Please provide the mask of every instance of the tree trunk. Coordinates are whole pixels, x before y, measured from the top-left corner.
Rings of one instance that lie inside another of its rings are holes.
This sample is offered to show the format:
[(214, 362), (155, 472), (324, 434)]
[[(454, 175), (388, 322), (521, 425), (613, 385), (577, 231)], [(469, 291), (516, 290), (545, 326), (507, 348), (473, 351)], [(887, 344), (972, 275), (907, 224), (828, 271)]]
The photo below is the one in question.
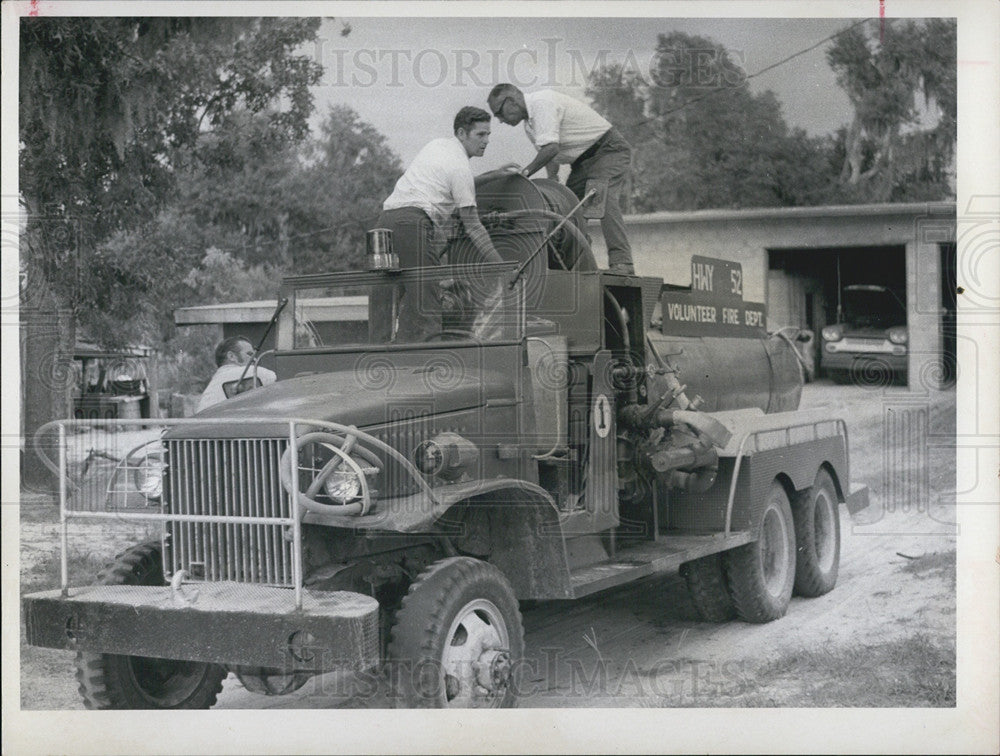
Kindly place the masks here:
[[(75, 321), (70, 310), (60, 307), (57, 299), (41, 276), (33, 278), (29, 275), (28, 284), (21, 294), (20, 322), (21, 406), (21, 483), (24, 490), (53, 491), (57, 481), (38, 456), (33, 437), (38, 428), (50, 421), (70, 417), (72, 409), (69, 405), (69, 389), (74, 377), (72, 363), (75, 340)], [(58, 452), (54, 435), (48, 435), (42, 442), (47, 455), (55, 461)]]

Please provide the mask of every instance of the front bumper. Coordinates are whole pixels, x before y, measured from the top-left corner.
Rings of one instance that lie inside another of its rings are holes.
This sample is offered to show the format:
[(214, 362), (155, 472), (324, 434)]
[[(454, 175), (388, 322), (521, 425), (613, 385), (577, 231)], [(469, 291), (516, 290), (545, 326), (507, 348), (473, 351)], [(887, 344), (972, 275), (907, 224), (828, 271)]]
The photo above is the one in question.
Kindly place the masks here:
[(27, 595), (22, 599), (28, 644), (50, 648), (273, 668), (288, 671), (322, 672), (337, 669), (368, 669), (379, 663), (378, 602), (369, 596), (350, 592), (303, 591), (303, 609), (295, 610), (294, 593), (288, 589), (226, 582), (187, 584), (182, 595), (165, 586), (101, 585), (70, 589), (67, 597), (58, 590)]
[(845, 351), (832, 353), (824, 351), (821, 360), (821, 366), (825, 369), (854, 370), (863, 370), (866, 365), (883, 365), (895, 372), (905, 371), (908, 366), (908, 358), (906, 354), (899, 355), (883, 353), (862, 353)]

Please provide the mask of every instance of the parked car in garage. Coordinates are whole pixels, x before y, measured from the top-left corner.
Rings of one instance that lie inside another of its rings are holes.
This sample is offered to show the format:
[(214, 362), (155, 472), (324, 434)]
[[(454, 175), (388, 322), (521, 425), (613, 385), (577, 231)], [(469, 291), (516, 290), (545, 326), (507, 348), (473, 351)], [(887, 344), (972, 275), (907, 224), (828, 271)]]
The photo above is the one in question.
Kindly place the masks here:
[(824, 371), (836, 383), (850, 383), (883, 384), (893, 379), (906, 383), (908, 361), (906, 307), (900, 296), (890, 288), (880, 285), (856, 284), (844, 287), (842, 294), (842, 313), (837, 322), (822, 329), (822, 354), (821, 363)]

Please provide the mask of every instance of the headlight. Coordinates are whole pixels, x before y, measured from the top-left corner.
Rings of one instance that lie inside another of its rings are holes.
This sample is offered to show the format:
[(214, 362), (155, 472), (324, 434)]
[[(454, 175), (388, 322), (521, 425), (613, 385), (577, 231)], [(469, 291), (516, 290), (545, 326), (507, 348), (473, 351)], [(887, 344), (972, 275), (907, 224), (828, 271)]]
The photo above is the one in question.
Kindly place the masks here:
[(843, 336), (843, 326), (838, 324), (836, 325), (826, 326), (821, 330), (822, 338), (826, 341), (839, 341)]
[(166, 466), (164, 462), (156, 458), (148, 457), (134, 470), (134, 485), (147, 499), (155, 501), (161, 498), (163, 491), (163, 477)]
[(888, 330), (888, 337), (891, 342), (895, 344), (906, 344), (908, 340), (908, 333), (906, 327), (895, 327)]
[(328, 476), (323, 485), (325, 493), (332, 499), (341, 504), (345, 504), (360, 496), (362, 486), (360, 478), (354, 470), (336, 470)]

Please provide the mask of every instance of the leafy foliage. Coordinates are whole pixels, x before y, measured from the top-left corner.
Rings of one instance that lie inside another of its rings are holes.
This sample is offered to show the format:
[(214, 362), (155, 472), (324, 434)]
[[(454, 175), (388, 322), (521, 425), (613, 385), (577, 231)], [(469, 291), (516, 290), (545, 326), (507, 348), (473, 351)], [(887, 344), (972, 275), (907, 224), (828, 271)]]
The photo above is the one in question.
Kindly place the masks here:
[(178, 176), (199, 154), (193, 148), (206, 136), (232, 134), (231, 120), (241, 111), (266, 115), (266, 130), (274, 143), (294, 142), (306, 135), (312, 103), (309, 87), (319, 81), (321, 66), (295, 50), (316, 35), (319, 19), (163, 18), (22, 18), (20, 42), (20, 188), (29, 216), (23, 246), (28, 273), (41, 276), (64, 305), (68, 306), (106, 342), (116, 341), (116, 330), (103, 327), (134, 312), (137, 301), (157, 287), (162, 267), (140, 259), (115, 243), (98, 251), (100, 243), (152, 219), (170, 196)]
[[(630, 198), (633, 211), (783, 206), (934, 199), (950, 196), (955, 142), (955, 21), (931, 18), (921, 22), (890, 22), (881, 45), (866, 26), (847, 27), (828, 49), (828, 59), (855, 110), (852, 124), (826, 137), (811, 137), (800, 129), (789, 128), (773, 92), (751, 93), (745, 72), (727, 50), (709, 38), (677, 32), (659, 35), (650, 80), (617, 64), (593, 71), (586, 89), (596, 108), (618, 127), (635, 148)], [(918, 128), (920, 96), (927, 110), (938, 112), (937, 124), (928, 128)]]
[(635, 211), (694, 209), (708, 207), (745, 207), (807, 204), (815, 199), (817, 178), (827, 168), (818, 153), (817, 143), (800, 130), (789, 130), (777, 100), (771, 92), (751, 94), (742, 69), (724, 48), (704, 37), (674, 32), (659, 36), (650, 83), (615, 66), (597, 70), (592, 76), (587, 90), (596, 107), (623, 131), (636, 148), (632, 197)]
[[(956, 91), (956, 25), (954, 19), (929, 19), (922, 21), (887, 21), (880, 39), (876, 39), (873, 30), (858, 26), (842, 32), (828, 51), (827, 58), (855, 111), (850, 128), (841, 135), (843, 154), (840, 182), (869, 201), (895, 201), (936, 199), (953, 193), (950, 186), (955, 150), (957, 106)], [(937, 115), (934, 126), (919, 128), (921, 99), (925, 109)]]
[(211, 368), (211, 343), (174, 328), (171, 313), (177, 306), (277, 298), (282, 275), (361, 267), (365, 236), (402, 168), (382, 136), (347, 107), (332, 106), (319, 126), (320, 136), (295, 145), (272, 142), (266, 115), (234, 114), (220, 132), (207, 135), (197, 144), (198, 158), (176, 174), (176, 187), (167, 205), (148, 221), (114, 235), (98, 247), (96, 257), (120, 260), (128, 270), (156, 269), (156, 284), (120, 292), (120, 302), (130, 302), (131, 316), (117, 327), (117, 335), (158, 344), (166, 358), (184, 361), (193, 369)]

